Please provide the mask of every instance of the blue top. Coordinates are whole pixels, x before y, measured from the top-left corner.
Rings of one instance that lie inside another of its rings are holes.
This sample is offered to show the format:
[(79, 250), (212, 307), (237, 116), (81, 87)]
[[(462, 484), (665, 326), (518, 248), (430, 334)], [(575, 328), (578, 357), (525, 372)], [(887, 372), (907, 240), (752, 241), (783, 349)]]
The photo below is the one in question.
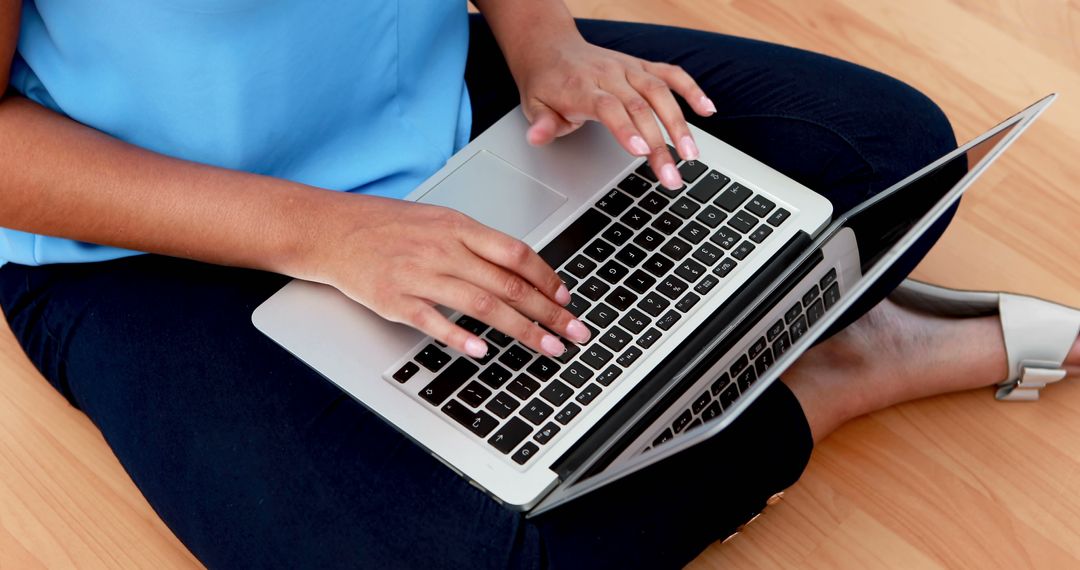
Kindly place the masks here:
[[(472, 115), (463, 77), (468, 43), (468, 15), (462, 0), (318, 0), (25, 0), (11, 85), (32, 100), (119, 139), (167, 155), (218, 166), (279, 177), (329, 189), (401, 198), (440, 167), (468, 141)], [(0, 259), (25, 264), (92, 261), (117, 258), (134, 252), (0, 228)]]

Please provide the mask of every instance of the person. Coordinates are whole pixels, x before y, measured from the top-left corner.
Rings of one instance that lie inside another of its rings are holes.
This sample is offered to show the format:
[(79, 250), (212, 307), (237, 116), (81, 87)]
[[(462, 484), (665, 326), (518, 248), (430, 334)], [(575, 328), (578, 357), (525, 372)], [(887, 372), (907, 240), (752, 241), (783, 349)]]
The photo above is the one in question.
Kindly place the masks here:
[[(460, 2), (157, 1), (0, 0), (0, 86), (0, 188), (0, 305), (21, 346), (49, 382), (95, 423), (150, 504), (195, 556), (209, 567), (678, 567), (759, 511), (768, 497), (798, 479), (814, 443), (854, 416), (913, 398), (993, 384), (1005, 373), (998, 317), (947, 319), (892, 304), (885, 286), (849, 317), (853, 324), (811, 350), (718, 438), (532, 520), (503, 508), (252, 328), (250, 312), (291, 277), (327, 283), (390, 320), (407, 323), (465, 353), (484, 351), (483, 341), (456, 327), (433, 308), (439, 304), (476, 316), (538, 351), (556, 354), (589, 334), (562, 306), (568, 295), (555, 273), (524, 245), (449, 210), (397, 200), (439, 168), (452, 153), (519, 103), (531, 124), (526, 136), (533, 145), (549, 144), (587, 121), (602, 121), (630, 154), (647, 158), (666, 186), (679, 184), (661, 134), (666, 131), (684, 158), (698, 154), (685, 118), (825, 196), (840, 213), (955, 147), (948, 119), (927, 97), (889, 77), (836, 59), (757, 41), (672, 27), (574, 19), (559, 0), (477, 0), (482, 15), (468, 15)], [(943, 228), (911, 250), (900, 269), (911, 269)], [(1067, 364), (1075, 375), (1080, 355), (1075, 346)]]

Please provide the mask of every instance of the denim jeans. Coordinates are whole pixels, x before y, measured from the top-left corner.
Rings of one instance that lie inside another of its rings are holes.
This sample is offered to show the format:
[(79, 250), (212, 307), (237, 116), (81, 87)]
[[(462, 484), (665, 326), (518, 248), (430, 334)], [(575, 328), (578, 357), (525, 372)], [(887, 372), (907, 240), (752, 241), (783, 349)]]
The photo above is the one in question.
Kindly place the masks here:
[[(210, 567), (363, 568), (678, 568), (761, 509), (767, 497), (798, 480), (813, 446), (801, 405), (779, 381), (719, 437), (533, 520), (503, 508), (255, 330), (249, 321), (252, 310), (288, 281), (280, 275), (147, 255), (100, 263), (28, 267), (10, 264), (0, 268), (0, 304), (19, 342), (43, 375), (75, 406), (90, 416), (150, 504), (193, 554)], [(693, 123), (829, 198), (839, 213), (928, 163), (955, 146), (951, 126), (938, 108), (919, 92), (882, 74), (825, 56), (751, 40), (677, 28), (601, 21), (579, 21), (580, 30), (590, 42), (652, 60), (681, 64), (698, 81), (720, 110), (711, 118), (692, 117)], [(519, 95), (484, 20), (474, 15), (467, 75), (477, 134), (517, 104)], [(849, 321), (878, 302), (917, 263), (945, 226), (943, 222), (849, 316)]]

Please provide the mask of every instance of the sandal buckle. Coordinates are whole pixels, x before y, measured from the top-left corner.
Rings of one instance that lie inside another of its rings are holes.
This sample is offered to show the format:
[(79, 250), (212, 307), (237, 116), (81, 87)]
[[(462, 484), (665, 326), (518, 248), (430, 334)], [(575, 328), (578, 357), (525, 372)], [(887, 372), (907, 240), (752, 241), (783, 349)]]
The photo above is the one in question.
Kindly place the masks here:
[(1044, 361), (1030, 360), (1020, 362), (1020, 374), (1018, 379), (1001, 383), (995, 397), (1002, 401), (1033, 401), (1038, 400), (1040, 390), (1050, 384), (1061, 380), (1066, 377), (1066, 372), (1059, 364)]

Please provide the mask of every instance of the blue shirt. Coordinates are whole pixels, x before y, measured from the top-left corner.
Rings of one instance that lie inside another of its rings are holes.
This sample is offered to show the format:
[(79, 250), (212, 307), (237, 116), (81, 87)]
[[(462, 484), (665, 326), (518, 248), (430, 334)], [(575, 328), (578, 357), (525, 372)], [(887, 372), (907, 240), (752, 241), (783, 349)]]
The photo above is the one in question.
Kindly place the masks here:
[[(25, 0), (11, 83), (15, 89), (36, 102), (119, 139), (170, 156), (228, 168), (274, 176), (329, 189), (401, 198), (435, 171), (470, 138), (471, 113), (463, 76), (468, 44), (468, 15), (463, 0)], [(91, 261), (117, 258), (134, 252), (0, 228), (0, 259), (25, 264)]]

